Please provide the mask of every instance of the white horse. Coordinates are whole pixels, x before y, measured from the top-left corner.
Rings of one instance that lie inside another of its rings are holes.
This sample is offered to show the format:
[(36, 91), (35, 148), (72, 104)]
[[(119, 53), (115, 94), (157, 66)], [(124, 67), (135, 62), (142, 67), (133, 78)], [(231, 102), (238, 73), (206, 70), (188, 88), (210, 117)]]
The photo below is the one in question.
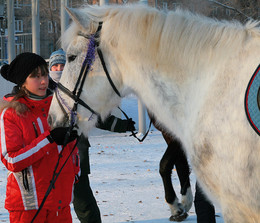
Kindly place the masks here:
[[(67, 62), (60, 83), (72, 91), (79, 76), (81, 66), (86, 54), (91, 37), (98, 29), (99, 21), (103, 22), (98, 41), (103, 55), (105, 64), (112, 81), (122, 97), (134, 92), (153, 113), (159, 121), (182, 142), (198, 179), (209, 198), (218, 202), (221, 206), (225, 222), (230, 223), (260, 223), (260, 142), (259, 137), (248, 123), (244, 108), (244, 96), (249, 80), (260, 61), (260, 30), (257, 22), (251, 21), (244, 25), (237, 22), (217, 21), (203, 16), (180, 10), (165, 12), (139, 4), (119, 6), (88, 6), (81, 9), (69, 9), (70, 16), (74, 21), (63, 37), (67, 44)], [(91, 108), (92, 112), (79, 104), (77, 112), (79, 130), (86, 132), (95, 125), (96, 119), (95, 111), (104, 119), (113, 108), (119, 104), (121, 99), (115, 92), (107, 78), (99, 58), (96, 52), (94, 62), (86, 78), (80, 98)], [(53, 127), (68, 125), (56, 98), (54, 98), (49, 113)], [(59, 89), (57, 95), (64, 107), (65, 111), (69, 112), (74, 103), (73, 99)]]

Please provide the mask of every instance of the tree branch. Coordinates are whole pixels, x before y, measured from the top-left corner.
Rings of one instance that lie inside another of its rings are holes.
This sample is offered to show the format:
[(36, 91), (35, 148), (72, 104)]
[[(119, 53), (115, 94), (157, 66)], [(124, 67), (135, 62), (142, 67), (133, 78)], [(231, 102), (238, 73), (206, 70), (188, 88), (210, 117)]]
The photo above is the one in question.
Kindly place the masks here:
[(244, 16), (248, 19), (252, 19), (253, 21), (253, 18), (245, 14), (239, 10), (233, 7), (229, 6), (226, 5), (217, 1), (213, 0), (207, 0), (210, 2), (214, 3), (223, 7), (234, 11), (239, 13), (240, 14)]

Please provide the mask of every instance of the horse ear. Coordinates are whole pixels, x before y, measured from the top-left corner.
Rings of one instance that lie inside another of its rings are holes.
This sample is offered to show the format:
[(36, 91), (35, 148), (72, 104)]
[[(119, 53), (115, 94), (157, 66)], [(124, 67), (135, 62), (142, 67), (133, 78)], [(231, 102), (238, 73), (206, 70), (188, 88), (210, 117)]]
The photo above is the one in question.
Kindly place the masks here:
[(72, 19), (75, 22), (83, 29), (85, 30), (89, 28), (90, 26), (90, 21), (91, 21), (89, 17), (87, 17), (87, 15), (82, 12), (81, 11), (77, 9), (69, 8), (65, 7), (65, 8), (69, 15)]

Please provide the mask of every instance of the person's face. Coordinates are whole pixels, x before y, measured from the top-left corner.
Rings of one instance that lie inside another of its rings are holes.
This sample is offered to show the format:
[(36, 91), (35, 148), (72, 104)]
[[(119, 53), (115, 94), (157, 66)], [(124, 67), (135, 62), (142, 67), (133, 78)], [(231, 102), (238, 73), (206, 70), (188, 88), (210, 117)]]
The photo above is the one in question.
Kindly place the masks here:
[(42, 75), (41, 69), (38, 69), (37, 73), (33, 75), (31, 74), (28, 76), (23, 85), (28, 91), (36, 95), (41, 96), (45, 96), (48, 87), (49, 81), (48, 75)]
[(63, 71), (65, 65), (63, 64), (56, 64), (51, 67), (51, 71)]

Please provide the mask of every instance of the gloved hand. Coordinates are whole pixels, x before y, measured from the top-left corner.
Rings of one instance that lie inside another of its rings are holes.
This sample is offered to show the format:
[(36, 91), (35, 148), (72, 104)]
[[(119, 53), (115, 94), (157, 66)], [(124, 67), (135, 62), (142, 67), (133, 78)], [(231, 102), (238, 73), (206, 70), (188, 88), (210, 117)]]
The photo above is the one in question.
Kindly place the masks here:
[[(54, 141), (59, 145), (64, 145), (65, 138), (68, 130), (70, 128), (68, 127), (58, 127), (56, 128), (51, 131), (50, 130), (50, 135), (53, 140)], [(76, 130), (72, 130), (69, 137), (68, 138), (67, 144), (68, 143), (74, 140), (78, 137), (77, 131)]]
[(136, 129), (134, 125), (135, 125), (135, 123), (132, 119), (131, 117), (129, 120), (128, 118), (128, 121), (126, 131), (135, 131)]

